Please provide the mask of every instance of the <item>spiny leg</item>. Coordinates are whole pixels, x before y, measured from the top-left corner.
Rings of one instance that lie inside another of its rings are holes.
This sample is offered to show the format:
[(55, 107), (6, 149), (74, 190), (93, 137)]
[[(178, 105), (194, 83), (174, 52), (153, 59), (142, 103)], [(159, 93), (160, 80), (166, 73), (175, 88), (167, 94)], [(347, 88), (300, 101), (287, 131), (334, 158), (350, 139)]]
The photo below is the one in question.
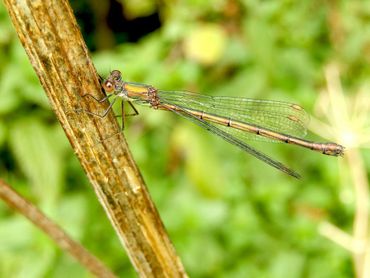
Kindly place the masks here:
[(130, 116), (135, 116), (139, 115), (139, 113), (138, 111), (132, 103), (133, 102), (127, 101), (130, 106), (133, 110), (135, 112), (128, 114), (125, 113), (125, 109), (124, 105), (125, 103), (123, 100), (121, 103), (121, 115), (117, 115), (114, 117), (120, 117), (122, 118), (121, 123), (121, 131), (125, 130), (124, 129), (124, 127), (125, 117)]
[[(112, 101), (107, 109), (101, 114), (96, 113), (85, 110), (83, 111), (86, 113), (90, 115), (96, 116), (100, 118), (104, 118), (112, 108), (117, 99), (117, 95), (111, 94), (107, 95), (101, 99), (97, 98), (94, 96), (90, 94), (84, 94), (86, 95), (82, 95), (82, 97), (87, 97), (87, 96), (92, 98), (97, 102), (101, 103), (107, 100), (112, 96), (116, 96), (115, 97)], [(138, 110), (135, 108), (133, 104), (129, 101), (128, 102), (132, 109), (133, 109), (134, 113), (126, 114), (125, 115), (124, 108), (124, 101), (121, 101), (121, 110), (122, 114), (121, 115), (117, 115), (114, 117), (122, 117), (121, 129), (120, 132), (118, 132), (102, 140), (103, 141), (115, 136), (120, 133), (124, 130), (124, 126), (125, 116), (135, 116), (139, 114)]]
[[(100, 118), (104, 118), (112, 108), (117, 99), (118, 98), (114, 98), (106, 110), (104, 111), (102, 115), (97, 113), (92, 112), (85, 110), (83, 111), (86, 113), (90, 115), (92, 115), (96, 116)], [(111, 96), (113, 95), (109, 95), (102, 99), (105, 99), (103, 100), (99, 100), (91, 95), (89, 95), (99, 102), (101, 102), (107, 99)]]
[(115, 94), (111, 94), (107, 95), (101, 99), (97, 98), (96, 97), (92, 95), (87, 93), (88, 94), (82, 95), (82, 97), (86, 97), (88, 96), (92, 98), (96, 101), (100, 103), (104, 102), (104, 101), (109, 99), (110, 97), (114, 95)]
[(133, 102), (127, 101), (129, 105), (130, 105), (134, 112), (134, 113), (124, 115), (127, 116), (135, 116), (139, 115), (139, 112), (138, 111), (132, 103)]
[[(121, 115), (117, 115), (114, 117), (122, 117), (121, 128), (122, 129), (118, 132), (107, 137), (100, 141), (101, 142), (102, 142), (111, 138), (117, 135), (122, 133), (124, 129), (124, 125), (125, 117), (128, 116), (135, 116), (139, 114), (139, 112), (138, 111), (130, 101), (127, 101), (134, 111), (134, 113), (126, 114), (125, 111), (125, 106), (124, 108), (125, 101), (121, 101)], [(113, 102), (112, 100), (112, 103), (117, 99), (115, 98)]]

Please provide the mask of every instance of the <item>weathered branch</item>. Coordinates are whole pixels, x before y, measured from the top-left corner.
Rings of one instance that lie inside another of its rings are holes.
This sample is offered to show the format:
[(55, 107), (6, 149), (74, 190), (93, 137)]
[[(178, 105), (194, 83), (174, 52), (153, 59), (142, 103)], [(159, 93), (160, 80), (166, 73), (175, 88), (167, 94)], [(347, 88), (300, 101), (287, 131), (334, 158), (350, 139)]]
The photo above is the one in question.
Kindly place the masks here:
[(90, 272), (98, 277), (102, 277), (111, 278), (116, 277), (102, 262), (86, 250), (83, 246), (76, 242), (62, 230), (62, 228), (53, 222), (47, 217), (37, 208), (32, 204), (26, 200), (11, 188), (12, 187), (0, 179), (0, 198), (10, 207), (21, 213), (42, 230), (51, 238), (52, 238), (59, 247), (72, 255), (78, 261), (87, 268)]
[(77, 109), (82, 108), (98, 112), (107, 107), (80, 96), (88, 93), (93, 94), (98, 97), (102, 97), (95, 69), (88, 55), (87, 47), (84, 42), (71, 9), (67, 1), (59, 0), (44, 1), (40, 0), (4, 0), (14, 26), (55, 112), (96, 193), (139, 275), (145, 277), (182, 277), (186, 275), (162, 224), (157, 211), (151, 200), (140, 174), (132, 158), (122, 134), (112, 137), (108, 140), (103, 140), (111, 135), (116, 134), (119, 128), (115, 119), (111, 112), (106, 118), (101, 119), (82, 113), (76, 113)]

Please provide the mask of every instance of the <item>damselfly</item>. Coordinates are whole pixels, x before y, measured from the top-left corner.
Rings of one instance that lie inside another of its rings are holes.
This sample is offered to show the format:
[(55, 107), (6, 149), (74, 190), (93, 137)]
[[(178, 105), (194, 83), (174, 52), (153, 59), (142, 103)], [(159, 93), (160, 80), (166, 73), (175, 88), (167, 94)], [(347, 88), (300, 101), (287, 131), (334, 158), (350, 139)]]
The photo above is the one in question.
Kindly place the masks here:
[[(149, 85), (124, 81), (120, 71), (114, 69), (109, 76), (103, 81), (102, 86), (107, 95), (102, 100), (94, 99), (101, 102), (113, 97), (108, 108), (100, 117), (105, 117), (115, 102), (119, 98), (130, 103), (146, 104), (152, 108), (171, 111), (190, 120), (238, 147), (266, 163), (294, 177), (299, 178), (299, 174), (261, 152), (248, 145), (245, 141), (252, 140), (257, 140), (288, 143), (333, 156), (343, 155), (344, 147), (338, 144), (329, 142), (319, 143), (310, 141), (300, 138), (306, 136), (306, 127), (309, 117), (301, 106), (286, 102), (266, 100), (259, 100), (237, 97), (215, 96), (209, 96), (183, 91), (161, 91)], [(91, 112), (87, 113), (97, 115)]]

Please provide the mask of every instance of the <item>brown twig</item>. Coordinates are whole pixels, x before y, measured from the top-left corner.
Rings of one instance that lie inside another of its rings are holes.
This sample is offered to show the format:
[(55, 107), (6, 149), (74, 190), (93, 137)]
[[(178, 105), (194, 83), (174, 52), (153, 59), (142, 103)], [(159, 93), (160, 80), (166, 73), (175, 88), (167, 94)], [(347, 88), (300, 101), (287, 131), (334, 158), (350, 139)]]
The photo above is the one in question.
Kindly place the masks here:
[(10, 207), (21, 213), (53, 239), (59, 247), (72, 255), (93, 274), (99, 277), (116, 277), (102, 262), (90, 253), (80, 244), (72, 239), (65, 233), (61, 227), (56, 224), (47, 217), (36, 207), (17, 193), (7, 184), (4, 181), (0, 180), (0, 198)]
[(72, 11), (67, 1), (59, 0), (44, 1), (40, 0), (4, 0), (14, 26), (55, 112), (97, 195), (127, 252), (137, 272), (144, 277), (182, 277), (186, 276), (182, 265), (169, 239), (156, 209), (151, 200), (141, 176), (132, 158), (122, 134), (112, 137), (108, 140), (103, 140), (120, 130), (112, 113), (105, 118), (101, 119), (82, 113), (77, 113), (76, 109), (82, 108), (91, 111), (102, 111), (105, 107), (80, 96), (89, 93), (101, 98), (102, 96), (97, 76)]

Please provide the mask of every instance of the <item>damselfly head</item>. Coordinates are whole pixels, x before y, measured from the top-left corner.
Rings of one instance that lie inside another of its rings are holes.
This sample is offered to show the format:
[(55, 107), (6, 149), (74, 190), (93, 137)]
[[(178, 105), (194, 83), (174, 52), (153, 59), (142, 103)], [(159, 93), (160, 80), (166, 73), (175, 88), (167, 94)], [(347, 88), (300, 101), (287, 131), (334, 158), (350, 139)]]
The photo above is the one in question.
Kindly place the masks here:
[(120, 81), (122, 77), (122, 75), (120, 71), (118, 70), (113, 70), (108, 78), (108, 79), (110, 78), (115, 81)]
[(106, 93), (112, 93), (116, 90), (118, 83), (122, 80), (122, 76), (120, 71), (116, 70), (113, 70), (110, 74), (105, 80), (102, 85), (102, 86)]

